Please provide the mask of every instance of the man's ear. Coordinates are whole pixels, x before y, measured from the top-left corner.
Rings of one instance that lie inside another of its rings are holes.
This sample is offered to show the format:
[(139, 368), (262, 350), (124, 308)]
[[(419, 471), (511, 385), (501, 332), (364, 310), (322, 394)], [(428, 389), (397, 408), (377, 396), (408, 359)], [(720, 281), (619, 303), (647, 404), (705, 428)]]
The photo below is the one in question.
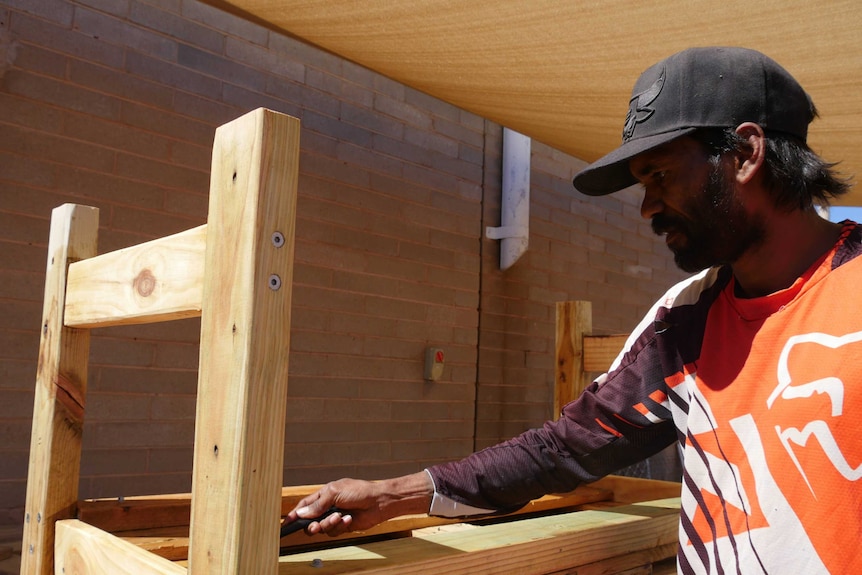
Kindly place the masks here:
[(752, 122), (745, 122), (737, 127), (735, 132), (747, 142), (746, 150), (737, 151), (735, 166), (736, 171), (735, 175), (736, 179), (739, 184), (748, 184), (760, 170), (765, 159), (765, 149), (766, 145), (764, 132), (761, 126)]

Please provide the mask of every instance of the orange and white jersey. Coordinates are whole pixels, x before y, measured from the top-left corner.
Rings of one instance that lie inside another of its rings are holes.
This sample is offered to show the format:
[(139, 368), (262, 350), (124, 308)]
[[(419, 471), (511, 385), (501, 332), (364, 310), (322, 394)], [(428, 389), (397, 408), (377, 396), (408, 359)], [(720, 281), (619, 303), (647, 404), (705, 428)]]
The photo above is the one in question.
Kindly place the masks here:
[(862, 541), (862, 441), (859, 417), (862, 410), (862, 313), (859, 262), (832, 269), (834, 250), (787, 290), (762, 298), (747, 300), (734, 297), (732, 280), (709, 309), (699, 360), (686, 381), (688, 413), (682, 421), (686, 430), (680, 559), (683, 573), (862, 573), (862, 556), (851, 542)]
[(634, 332), (607, 374), (602, 375), (575, 401), (565, 406), (560, 419), (459, 461), (429, 468), (439, 509), (460, 509), (463, 515), (511, 509), (545, 493), (563, 492), (612, 472), (677, 442), (684, 450), (678, 567), (683, 574), (779, 574), (862, 573), (862, 554), (855, 548), (862, 536), (862, 287), (862, 227), (846, 221), (840, 241), (788, 289), (759, 299), (735, 298), (733, 277), (728, 267), (709, 269), (675, 286), (658, 302)]

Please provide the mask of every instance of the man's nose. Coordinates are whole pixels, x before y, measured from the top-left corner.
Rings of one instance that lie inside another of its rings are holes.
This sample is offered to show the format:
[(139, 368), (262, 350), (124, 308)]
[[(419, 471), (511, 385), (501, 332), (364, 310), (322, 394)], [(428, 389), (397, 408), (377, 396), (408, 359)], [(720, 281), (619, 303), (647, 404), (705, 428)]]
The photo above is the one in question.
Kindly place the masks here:
[(655, 191), (655, 189), (648, 186), (644, 186), (644, 197), (641, 206), (641, 216), (645, 219), (650, 219), (654, 216), (662, 211), (664, 207), (661, 197), (661, 194)]

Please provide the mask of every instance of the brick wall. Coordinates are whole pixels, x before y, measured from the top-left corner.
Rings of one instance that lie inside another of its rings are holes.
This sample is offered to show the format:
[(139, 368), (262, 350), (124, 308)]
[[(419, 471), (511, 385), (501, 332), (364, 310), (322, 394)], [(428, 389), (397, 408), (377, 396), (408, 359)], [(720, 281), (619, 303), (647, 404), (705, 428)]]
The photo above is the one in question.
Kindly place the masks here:
[[(50, 209), (67, 201), (100, 207), (100, 251), (108, 251), (199, 225), (205, 220), (211, 142), (216, 127), (260, 105), (300, 117), (302, 129), (285, 474), (285, 483), (321, 482), (342, 475), (382, 477), (450, 459), (533, 426), (550, 416), (555, 302), (566, 299), (592, 299), (599, 331), (628, 330), (662, 290), (680, 276), (641, 220), (635, 191), (593, 200), (574, 196), (569, 181), (581, 162), (534, 142), (530, 252), (508, 272), (499, 272), (497, 242), (482, 238), (485, 226), (499, 226), (501, 127), (346, 61), (193, 0), (0, 0), (0, 522), (19, 523), (23, 504)], [(82, 498), (189, 490), (199, 321), (186, 320), (179, 323), (95, 330), (92, 342), (81, 488)], [(441, 382), (422, 381), (423, 351), (429, 345), (445, 348), (447, 365)]]

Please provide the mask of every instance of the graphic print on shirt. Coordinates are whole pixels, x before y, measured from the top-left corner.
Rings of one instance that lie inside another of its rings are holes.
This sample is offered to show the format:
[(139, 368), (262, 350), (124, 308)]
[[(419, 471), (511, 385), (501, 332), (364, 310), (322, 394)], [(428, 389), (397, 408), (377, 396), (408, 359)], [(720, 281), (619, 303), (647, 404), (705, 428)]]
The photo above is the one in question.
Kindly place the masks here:
[[(732, 557), (743, 572), (772, 573), (803, 568), (804, 573), (825, 573), (849, 564), (851, 554), (842, 540), (856, 540), (860, 529), (855, 515), (862, 502), (859, 482), (862, 477), (862, 446), (853, 408), (862, 405), (858, 361), (862, 354), (862, 331), (839, 335), (811, 332), (786, 338), (784, 345), (778, 344), (771, 364), (750, 357), (736, 365), (707, 365), (707, 374), (696, 374), (697, 383), (689, 405), (681, 539), (681, 561), (699, 564), (710, 570)], [(751, 393), (722, 394), (725, 388), (710, 388), (709, 381), (729, 379)], [(777, 539), (788, 545), (781, 555), (768, 551)], [(836, 529), (836, 522), (847, 522), (846, 529)], [(836, 539), (836, 532), (846, 532), (847, 539)], [(844, 517), (839, 506), (846, 504)]]
[(828, 351), (859, 343), (862, 339), (862, 331), (837, 337), (822, 333), (811, 333), (790, 338), (781, 353), (778, 369), (778, 385), (767, 400), (767, 406), (771, 409), (777, 400), (794, 401), (811, 399), (815, 394), (828, 396), (831, 407), (828, 418), (802, 422), (804, 427), (776, 427), (776, 431), (782, 443), (814, 496), (817, 496), (810, 477), (801, 464), (797, 452), (803, 448), (818, 449), (816, 445), (809, 445), (809, 441), (817, 444), (837, 472), (848, 481), (856, 481), (862, 478), (862, 463), (859, 459), (859, 453), (853, 453), (855, 460), (849, 461), (850, 453), (842, 447), (843, 441), (838, 438), (831, 425), (831, 420), (844, 415), (845, 384), (834, 369), (811, 375), (795, 376), (790, 371), (789, 362), (794, 350), (805, 345), (821, 346), (823, 351), (815, 354), (828, 357)]

